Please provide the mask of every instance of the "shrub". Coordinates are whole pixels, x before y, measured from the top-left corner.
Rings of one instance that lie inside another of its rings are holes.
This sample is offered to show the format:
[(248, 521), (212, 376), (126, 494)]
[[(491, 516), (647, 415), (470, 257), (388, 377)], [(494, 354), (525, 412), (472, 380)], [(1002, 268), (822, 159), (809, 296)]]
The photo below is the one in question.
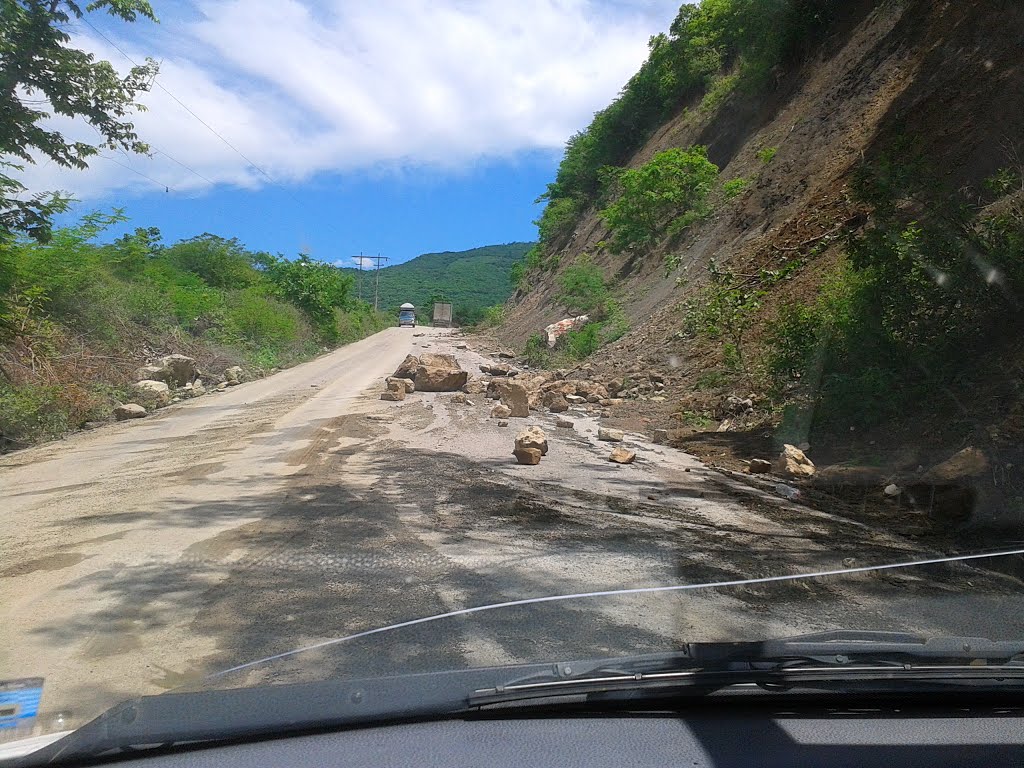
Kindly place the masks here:
[(566, 268), (559, 279), (561, 290), (558, 299), (574, 314), (592, 313), (599, 318), (608, 314), (611, 297), (602, 272), (587, 256), (583, 254), (575, 264)]
[(311, 338), (311, 330), (302, 313), (294, 307), (277, 300), (259, 294), (252, 290), (230, 292), (227, 298), (223, 314), (222, 337), (239, 342), (251, 349), (283, 350)]
[(335, 309), (336, 323), (336, 332), (335, 336), (337, 343), (343, 344), (357, 341), (392, 325), (394, 321), (391, 315), (374, 311), (370, 305), (364, 302), (357, 302), (353, 307), (347, 310)]
[(504, 318), (505, 314), (505, 309), (504, 305), (494, 305), (483, 310), (483, 315), (478, 325), (483, 328), (490, 328), (500, 325)]
[(774, 159), (777, 153), (777, 147), (766, 147), (757, 152), (758, 159), (764, 164), (770, 164)]
[(15, 447), (24, 447), (40, 440), (57, 437), (67, 432), (70, 426), (67, 411), (60, 404), (60, 391), (58, 387), (27, 386), (11, 387), (0, 383), (0, 448), (5, 444), (11, 444)]
[(612, 249), (617, 252), (630, 248), (652, 244), (674, 222), (681, 222), (685, 216), (702, 215), (707, 209), (707, 198), (718, 176), (718, 167), (708, 160), (706, 148), (697, 146), (686, 150), (674, 148), (658, 153), (646, 164), (636, 169), (624, 171), (616, 176), (621, 192), (615, 201), (599, 214), (613, 232)]
[(556, 239), (563, 236), (569, 232), (574, 224), (581, 210), (578, 201), (572, 198), (558, 198), (549, 200), (539, 219), (534, 222), (538, 229), (540, 240), (544, 243), (550, 243)]
[(570, 357), (576, 360), (581, 360), (596, 352), (602, 343), (601, 331), (603, 327), (602, 323), (591, 322), (586, 324), (581, 329), (568, 331), (561, 337), (560, 342), (564, 347)]
[(540, 334), (534, 334), (529, 337), (524, 348), (524, 358), (531, 367), (540, 368), (548, 367), (551, 358), (551, 354), (544, 336)]
[(723, 183), (722, 188), (723, 194), (726, 200), (730, 200), (740, 195), (751, 183), (749, 179), (743, 178), (736, 178)]
[(713, 111), (718, 108), (735, 89), (740, 77), (738, 73), (728, 75), (724, 75), (713, 78), (712, 83), (702, 99), (699, 108), (701, 111), (708, 112)]

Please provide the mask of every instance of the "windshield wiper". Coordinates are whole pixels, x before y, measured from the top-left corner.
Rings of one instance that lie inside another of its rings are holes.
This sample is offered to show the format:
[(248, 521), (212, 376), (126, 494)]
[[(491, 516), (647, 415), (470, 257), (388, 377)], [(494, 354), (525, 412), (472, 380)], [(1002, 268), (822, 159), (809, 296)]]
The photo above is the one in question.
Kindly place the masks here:
[(379, 678), (335, 680), (147, 696), (119, 704), (66, 737), (29, 756), (4, 765), (19, 766), (89, 760), (147, 746), (191, 744), (300, 732), (312, 729), (457, 716), (477, 711), (485, 705), (577, 694), (645, 695), (688, 691), (698, 695), (730, 686), (751, 685), (786, 687), (801, 684), (833, 685), (836, 681), (877, 683), (907, 678), (961, 684), (972, 681), (1024, 684), (1024, 642), (996, 642), (975, 638), (921, 638), (910, 634), (879, 632), (836, 632), (751, 643), (691, 643), (669, 653), (624, 658), (467, 669)]
[(516, 678), (494, 688), (477, 690), (470, 699), (471, 707), (554, 696), (588, 695), (621, 691), (643, 691), (646, 695), (660, 691), (705, 693), (733, 686), (758, 686), (771, 690), (802, 686), (882, 687), (909, 681), (919, 684), (951, 685), (1024, 683), (1024, 641), (993, 641), (983, 638), (955, 637), (926, 638), (907, 633), (868, 631), (835, 631), (775, 640), (732, 643), (691, 643), (672, 653), (608, 660), (554, 664), (549, 672)]

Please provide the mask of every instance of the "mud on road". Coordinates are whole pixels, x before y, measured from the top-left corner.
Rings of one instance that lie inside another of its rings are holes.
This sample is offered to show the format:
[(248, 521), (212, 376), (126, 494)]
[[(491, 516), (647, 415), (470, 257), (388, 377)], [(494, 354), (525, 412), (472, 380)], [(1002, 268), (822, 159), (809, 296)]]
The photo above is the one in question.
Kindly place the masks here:
[[(379, 401), (383, 378), (408, 351), (454, 352), (469, 371), (485, 358), (471, 350), (454, 349), (449, 331), (392, 331), (271, 379), (236, 388), (215, 414), (200, 414), (192, 404), (141, 427), (124, 426), (22, 454), (0, 471), (0, 482), (19, 494), (22, 528), (4, 532), (5, 560), (0, 565), (3, 635), (0, 677), (47, 675), (46, 712), (64, 712), (73, 723), (129, 696), (174, 689), (380, 674), (666, 650), (683, 641), (753, 639), (837, 628), (869, 628), (1009, 637), (1024, 637), (1024, 593), (1018, 580), (961, 564), (688, 592), (541, 604), (489, 612), (404, 629), (293, 656), (211, 681), (204, 676), (241, 664), (398, 622), (490, 604), (560, 594), (739, 580), (914, 560), (935, 555), (918, 542), (780, 499), (767, 488), (708, 468), (691, 456), (628, 434), (625, 441), (639, 458), (629, 466), (611, 464), (592, 417), (570, 411), (573, 429), (556, 428), (554, 415), (536, 412), (500, 428), (482, 394), (457, 404), (450, 393), (414, 393), (401, 403)], [(515, 433), (530, 423), (545, 429), (550, 448), (540, 465), (520, 467), (511, 455)], [(43, 479), (57, 456), (94, 461), (70, 482)]]

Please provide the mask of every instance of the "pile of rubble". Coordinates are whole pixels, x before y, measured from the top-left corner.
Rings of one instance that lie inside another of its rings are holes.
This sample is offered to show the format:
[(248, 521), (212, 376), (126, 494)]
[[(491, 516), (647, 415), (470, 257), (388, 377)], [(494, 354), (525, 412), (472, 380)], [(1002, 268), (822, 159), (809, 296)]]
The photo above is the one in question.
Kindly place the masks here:
[(135, 375), (136, 381), (132, 386), (134, 397), (132, 402), (118, 404), (112, 412), (117, 421), (144, 417), (150, 411), (182, 400), (220, 391), (242, 383), (245, 375), (243, 369), (238, 365), (226, 368), (223, 379), (209, 389), (202, 378), (213, 379), (199, 370), (196, 359), (185, 355), (173, 354), (161, 358), (136, 370)]

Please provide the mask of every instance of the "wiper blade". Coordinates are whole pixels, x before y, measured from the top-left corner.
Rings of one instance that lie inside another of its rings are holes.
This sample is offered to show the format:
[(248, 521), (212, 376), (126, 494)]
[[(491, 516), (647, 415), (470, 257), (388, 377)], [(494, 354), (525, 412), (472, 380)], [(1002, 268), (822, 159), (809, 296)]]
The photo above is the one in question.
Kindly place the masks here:
[(869, 691), (890, 690), (894, 683), (914, 683), (915, 687), (960, 686), (987, 684), (1024, 686), (1024, 664), (990, 666), (916, 665), (892, 666), (887, 665), (821, 666), (778, 667), (769, 669), (695, 670), (627, 675), (610, 675), (569, 680), (517, 684), (476, 691), (468, 703), (472, 708), (542, 698), (546, 699), (571, 696), (589, 696), (600, 693), (639, 692), (648, 695), (670, 692), (704, 694), (736, 686), (779, 691), (800, 687)]
[(710, 644), (717, 648), (725, 649), (732, 645), (734, 652), (764, 659), (777, 659), (787, 657), (825, 659), (831, 657), (838, 661), (861, 659), (901, 658), (957, 662), (1009, 662), (1019, 657), (1024, 659), (1024, 641), (993, 641), (985, 638), (948, 636), (928, 637), (899, 632), (840, 630), (751, 643), (725, 644)]
[(543, 697), (632, 690), (685, 689), (708, 691), (740, 684), (782, 688), (803, 684), (840, 684), (885, 683), (908, 679), (917, 683), (1024, 682), (1024, 641), (992, 641), (984, 638), (950, 637), (927, 638), (909, 633), (843, 630), (767, 641), (726, 643), (690, 643), (673, 653), (595, 661), (556, 663), (548, 671), (514, 679), (492, 689), (480, 689), (469, 699), (472, 706)]

